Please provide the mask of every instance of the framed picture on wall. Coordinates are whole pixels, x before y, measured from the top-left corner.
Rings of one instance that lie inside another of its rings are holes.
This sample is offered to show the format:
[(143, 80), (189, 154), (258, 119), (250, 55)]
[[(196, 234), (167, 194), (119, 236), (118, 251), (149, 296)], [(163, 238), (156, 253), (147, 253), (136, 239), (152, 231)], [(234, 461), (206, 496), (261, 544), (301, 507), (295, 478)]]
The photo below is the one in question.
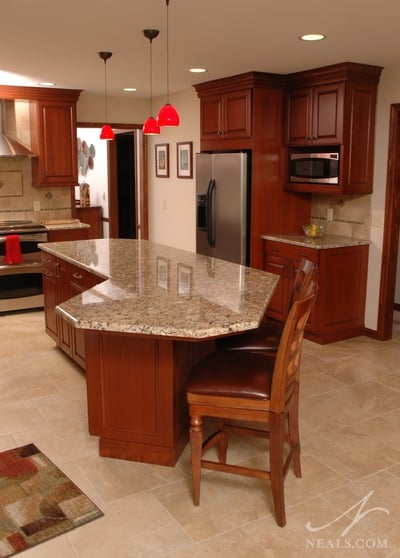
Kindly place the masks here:
[(192, 142), (178, 142), (177, 145), (177, 178), (193, 178), (193, 146)]
[(169, 144), (155, 144), (155, 154), (156, 176), (159, 177), (169, 177)]

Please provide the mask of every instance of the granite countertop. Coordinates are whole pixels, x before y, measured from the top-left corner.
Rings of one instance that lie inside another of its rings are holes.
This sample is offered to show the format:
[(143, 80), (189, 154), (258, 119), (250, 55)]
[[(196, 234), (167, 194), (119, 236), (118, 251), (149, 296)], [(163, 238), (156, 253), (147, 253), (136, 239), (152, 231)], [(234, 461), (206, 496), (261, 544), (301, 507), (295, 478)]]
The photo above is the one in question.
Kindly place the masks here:
[(39, 222), (45, 226), (47, 230), (62, 230), (73, 229), (90, 228), (90, 225), (83, 223), (78, 219), (71, 218), (67, 218), (63, 219), (62, 218), (58, 219), (44, 219)]
[(204, 339), (252, 329), (258, 326), (279, 279), (277, 275), (197, 254), (142, 240), (112, 239), (97, 239), (39, 244), (42, 250), (104, 278), (104, 282), (57, 306), (56, 311), (76, 327), (83, 329), (122, 332), (179, 338)]
[(267, 240), (278, 241), (284, 243), (308, 247), (318, 249), (324, 249), (346, 247), (361, 245), (369, 245), (371, 241), (367, 240), (359, 239), (337, 235), (331, 235), (327, 234), (320, 238), (309, 238), (302, 234), (277, 234), (275, 235), (269, 234), (267, 235), (262, 235), (263, 240)]

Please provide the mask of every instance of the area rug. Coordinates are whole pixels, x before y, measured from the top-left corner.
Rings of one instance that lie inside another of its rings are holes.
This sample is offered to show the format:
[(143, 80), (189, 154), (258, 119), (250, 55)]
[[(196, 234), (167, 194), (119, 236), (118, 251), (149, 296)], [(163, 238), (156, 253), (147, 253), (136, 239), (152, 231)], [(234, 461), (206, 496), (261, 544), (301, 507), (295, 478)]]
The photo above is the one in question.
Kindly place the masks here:
[(101, 510), (32, 443), (18, 448), (0, 452), (0, 558), (9, 557), (54, 537), (62, 534), (102, 516)]

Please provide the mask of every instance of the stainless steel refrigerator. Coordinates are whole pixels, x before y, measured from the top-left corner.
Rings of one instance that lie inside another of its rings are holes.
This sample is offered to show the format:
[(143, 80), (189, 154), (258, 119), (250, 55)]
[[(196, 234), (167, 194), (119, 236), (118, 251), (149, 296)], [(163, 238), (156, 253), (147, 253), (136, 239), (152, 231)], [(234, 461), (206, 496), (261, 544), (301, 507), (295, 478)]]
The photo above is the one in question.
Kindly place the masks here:
[(196, 199), (197, 221), (196, 249), (198, 253), (244, 265), (248, 265), (249, 221), (248, 154), (241, 152), (234, 152), (230, 153), (202, 153), (196, 154)]

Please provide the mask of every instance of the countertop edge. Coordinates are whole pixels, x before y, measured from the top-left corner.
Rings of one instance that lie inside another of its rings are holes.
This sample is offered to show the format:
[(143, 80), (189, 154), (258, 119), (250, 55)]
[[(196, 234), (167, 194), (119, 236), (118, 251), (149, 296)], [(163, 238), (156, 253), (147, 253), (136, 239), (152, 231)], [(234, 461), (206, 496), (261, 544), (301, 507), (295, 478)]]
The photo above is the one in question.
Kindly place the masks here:
[(368, 245), (372, 244), (370, 240), (360, 239), (338, 235), (326, 235), (320, 238), (312, 239), (299, 234), (298, 235), (292, 234), (268, 234), (260, 236), (264, 240), (276, 241), (278, 242), (306, 247), (319, 250), (335, 248), (349, 247), (353, 246)]

